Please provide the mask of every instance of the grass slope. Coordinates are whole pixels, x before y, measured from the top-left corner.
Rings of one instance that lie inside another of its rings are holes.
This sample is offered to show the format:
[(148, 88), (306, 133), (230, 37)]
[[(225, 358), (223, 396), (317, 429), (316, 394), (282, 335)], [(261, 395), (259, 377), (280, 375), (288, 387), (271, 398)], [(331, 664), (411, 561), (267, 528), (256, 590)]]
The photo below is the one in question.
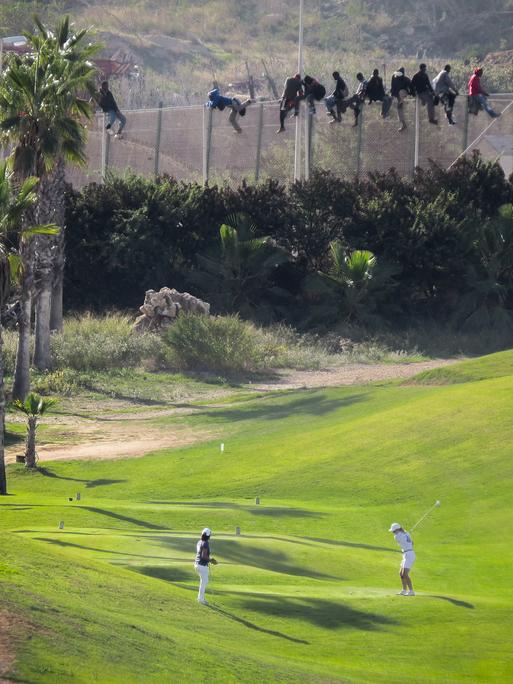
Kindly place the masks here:
[[(420, 384), (353, 387), (268, 396), (220, 408), (199, 407), (189, 429), (215, 425), (227, 448), (221, 454), (218, 442), (123, 461), (54, 463), (35, 475), (16, 467), (9, 468), (11, 496), (0, 502), (0, 525), (4, 542), (0, 578), (3, 605), (28, 622), (31, 636), (21, 643), (12, 680), (36, 682), (155, 682), (159, 681), (273, 682), (506, 682), (513, 678), (510, 578), (513, 550), (510, 518), (513, 469), (511, 462), (513, 391), (513, 352), (473, 361), (467, 381), (437, 386)], [(394, 519), (410, 527), (437, 498), (443, 504), (414, 534), (418, 559), (413, 576), (419, 595), (413, 599), (395, 596), (399, 558), (387, 528)], [(209, 589), (212, 607), (199, 607), (195, 601), (197, 582), (191, 565), (197, 532), (207, 524), (214, 529), (213, 550), (220, 561)], [(80, 490), (81, 501), (67, 501)]]

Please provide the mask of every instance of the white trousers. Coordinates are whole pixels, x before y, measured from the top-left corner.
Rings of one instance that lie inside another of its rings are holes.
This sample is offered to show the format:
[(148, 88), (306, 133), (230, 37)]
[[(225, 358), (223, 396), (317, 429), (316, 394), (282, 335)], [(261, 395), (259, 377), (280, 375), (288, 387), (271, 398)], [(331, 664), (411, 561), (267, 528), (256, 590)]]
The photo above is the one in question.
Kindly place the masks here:
[(198, 596), (198, 601), (205, 601), (205, 593), (206, 587), (209, 581), (209, 570), (208, 565), (204, 566), (204, 565), (195, 564), (195, 569), (198, 574), (200, 578), (200, 582)]

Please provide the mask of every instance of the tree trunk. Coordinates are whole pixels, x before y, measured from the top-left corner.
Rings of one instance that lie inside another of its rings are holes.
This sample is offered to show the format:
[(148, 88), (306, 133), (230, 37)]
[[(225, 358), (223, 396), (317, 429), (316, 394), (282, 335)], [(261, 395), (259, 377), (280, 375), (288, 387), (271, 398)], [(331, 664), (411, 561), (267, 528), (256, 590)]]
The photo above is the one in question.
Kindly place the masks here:
[(0, 495), (7, 495), (7, 484), (4, 451), (4, 435), (5, 413), (4, 373), (2, 352), (3, 348), (3, 340), (1, 322), (0, 323)]
[(27, 426), (26, 443), (25, 458), (26, 468), (32, 469), (36, 468), (36, 440), (37, 418), (36, 416), (29, 416)]
[(63, 290), (64, 268), (64, 240), (61, 247), (59, 245), (59, 253), (56, 257), (56, 261), (51, 299), (50, 330), (57, 332), (62, 332), (63, 328)]
[(51, 368), (51, 347), (50, 321), (52, 288), (52, 280), (51, 263), (48, 267), (40, 271), (39, 276), (38, 296), (35, 306), (36, 315), (35, 322), (35, 341), (34, 364), (37, 369), (43, 371)]
[(18, 344), (15, 367), (13, 391), (13, 399), (24, 401), (30, 389), (30, 351), (33, 275), (33, 251), (31, 241), (23, 239), (20, 248), (23, 266), (20, 299), (20, 312), (18, 320)]
[[(45, 370), (51, 367), (51, 347), (50, 332), (54, 329), (62, 330), (62, 289), (60, 293), (60, 297), (53, 310), (53, 300), (54, 284), (58, 284), (60, 276), (60, 287), (62, 288), (62, 274), (64, 267), (64, 226), (65, 214), (64, 197), (66, 188), (64, 159), (60, 157), (56, 162), (52, 170), (41, 179), (38, 190), (39, 199), (38, 204), (38, 222), (43, 224), (48, 223), (55, 223), (60, 229), (60, 233), (56, 236), (40, 236), (35, 238), (36, 246), (36, 288), (37, 292), (35, 342), (35, 355), (34, 362), (36, 367), (41, 370)], [(52, 315), (57, 316), (57, 321), (51, 321)]]

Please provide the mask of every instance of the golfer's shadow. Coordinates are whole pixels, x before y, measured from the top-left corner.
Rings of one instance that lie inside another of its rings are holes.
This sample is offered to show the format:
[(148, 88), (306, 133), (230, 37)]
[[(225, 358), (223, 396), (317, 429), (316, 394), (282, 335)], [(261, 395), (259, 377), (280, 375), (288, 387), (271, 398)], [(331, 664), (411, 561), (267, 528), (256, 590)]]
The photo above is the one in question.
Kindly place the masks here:
[(444, 600), (458, 607), (469, 609), (474, 609), (475, 607), (473, 604), (447, 596), (437, 595), (426, 595), (426, 597)]

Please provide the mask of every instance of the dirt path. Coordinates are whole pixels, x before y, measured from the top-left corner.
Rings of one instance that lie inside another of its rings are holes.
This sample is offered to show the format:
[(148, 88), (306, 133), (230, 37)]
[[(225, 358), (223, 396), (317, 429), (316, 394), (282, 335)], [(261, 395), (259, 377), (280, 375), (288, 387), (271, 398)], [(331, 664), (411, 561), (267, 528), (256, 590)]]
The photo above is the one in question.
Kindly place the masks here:
[(17, 623), (15, 616), (5, 611), (0, 610), (0, 684), (12, 684), (11, 680), (7, 679), (6, 675), (12, 668), (15, 662), (14, 647), (14, 629)]
[[(44, 423), (58, 427), (59, 443), (46, 443), (37, 448), (40, 461), (133, 458), (166, 448), (176, 448), (216, 438), (215, 431), (192, 429), (184, 425), (166, 426), (151, 424), (152, 420), (167, 416), (192, 414), (203, 410), (199, 404), (179, 407), (165, 407), (141, 411), (84, 417), (76, 416), (48, 416)], [(366, 384), (372, 382), (408, 378), (423, 371), (454, 363), (454, 360), (435, 360), (409, 364), (350, 364), (322, 371), (282, 371), (271, 381), (249, 383), (245, 388), (257, 392), (263, 392)], [(23, 444), (6, 447), (6, 459), (8, 463), (14, 462), (17, 453), (23, 453)], [(220, 398), (224, 395), (217, 390), (214, 398)], [(233, 390), (226, 390), (224, 397), (233, 394)], [(215, 408), (217, 404), (208, 404), (208, 409)]]

